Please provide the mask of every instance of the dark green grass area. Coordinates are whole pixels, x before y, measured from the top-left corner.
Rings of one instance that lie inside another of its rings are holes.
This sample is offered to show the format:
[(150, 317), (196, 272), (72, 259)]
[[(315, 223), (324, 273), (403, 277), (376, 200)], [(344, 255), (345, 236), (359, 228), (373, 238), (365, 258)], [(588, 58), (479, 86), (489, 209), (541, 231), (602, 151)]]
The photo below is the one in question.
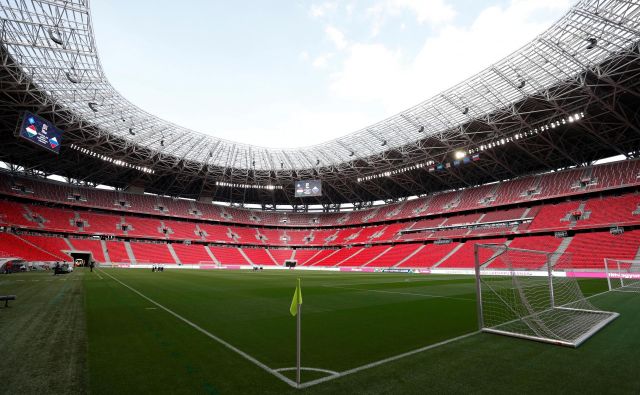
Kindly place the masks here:
[[(82, 271), (72, 274), (83, 280), (69, 283), (79, 286), (80, 292), (67, 304), (86, 307), (76, 311), (74, 322), (86, 322), (86, 331), (74, 338), (72, 347), (55, 344), (46, 346), (76, 355), (76, 382), (85, 384), (56, 392), (128, 393), (244, 393), (463, 393), (640, 393), (640, 378), (636, 373), (640, 367), (640, 294), (606, 293), (590, 299), (596, 306), (621, 313), (620, 317), (577, 349), (488, 334), (475, 334), (466, 338), (304, 389), (297, 390), (115, 280), (120, 281), (275, 370), (295, 366), (295, 318), (288, 313), (297, 277), (302, 277), (303, 297), (302, 330), (303, 366), (341, 372), (476, 331), (475, 284), (473, 278), (457, 276), (271, 271), (167, 271), (160, 274), (145, 270), (106, 269), (92, 273)], [(55, 297), (57, 283), (13, 281), (23, 276), (0, 276), (0, 294), (8, 286), (21, 290), (26, 310), (8, 310), (18, 322), (43, 298)], [(605, 280), (580, 280), (584, 295), (595, 295), (606, 290)], [(304, 370), (303, 383), (318, 379), (326, 374)], [(0, 309), (0, 332), (17, 325), (7, 323), (5, 310)], [(35, 348), (27, 341), (9, 351), (20, 355), (20, 348)], [(293, 370), (282, 374), (293, 379)]]
[(16, 295), (17, 300), (9, 303), (9, 308), (4, 308), (4, 302), (0, 302), (0, 394), (71, 394), (84, 393), (88, 391), (87, 337), (84, 305), (83, 272), (54, 277), (51, 273), (25, 273), (0, 276), (0, 295)]

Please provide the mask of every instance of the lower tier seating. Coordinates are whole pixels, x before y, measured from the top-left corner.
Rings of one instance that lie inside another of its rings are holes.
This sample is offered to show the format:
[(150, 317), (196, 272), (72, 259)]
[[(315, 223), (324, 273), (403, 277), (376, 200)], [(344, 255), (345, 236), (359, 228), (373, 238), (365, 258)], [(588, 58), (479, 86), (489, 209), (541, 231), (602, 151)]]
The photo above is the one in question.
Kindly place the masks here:
[(92, 254), (92, 259), (99, 263), (105, 263), (106, 261), (103, 250), (101, 240), (81, 239), (69, 239), (70, 244), (71, 243), (75, 250), (89, 252)]
[(213, 264), (214, 262), (207, 252), (205, 246), (196, 244), (191, 245), (179, 244), (173, 244), (172, 246), (181, 263), (184, 264)]
[[(592, 269), (603, 270), (604, 258), (631, 259), (640, 258), (640, 230), (630, 230), (618, 235), (612, 234), (608, 231), (578, 232), (573, 236), (562, 238), (546, 235), (517, 236), (509, 241), (505, 238), (477, 239), (443, 244), (429, 243), (414, 243), (333, 249), (328, 248), (302, 249), (296, 250), (259, 247), (241, 247), (205, 246), (201, 244), (125, 242), (121, 241), (51, 237), (40, 235), (22, 235), (0, 232), (0, 257), (14, 257), (32, 261), (71, 261), (70, 251), (90, 252), (95, 260), (101, 263), (130, 264), (171, 263), (194, 264), (211, 264), (216, 261), (224, 265), (283, 265), (287, 259), (295, 258), (300, 266), (335, 267), (361, 267), (440, 268), (474, 268), (474, 246), (479, 243), (486, 244), (507, 242), (511, 248), (556, 253), (559, 258), (553, 258), (554, 269)], [(543, 255), (533, 253), (530, 258), (514, 262), (495, 256), (493, 250), (483, 249), (480, 256), (485, 268), (504, 268), (510, 265), (524, 269), (543, 269), (547, 261)]]

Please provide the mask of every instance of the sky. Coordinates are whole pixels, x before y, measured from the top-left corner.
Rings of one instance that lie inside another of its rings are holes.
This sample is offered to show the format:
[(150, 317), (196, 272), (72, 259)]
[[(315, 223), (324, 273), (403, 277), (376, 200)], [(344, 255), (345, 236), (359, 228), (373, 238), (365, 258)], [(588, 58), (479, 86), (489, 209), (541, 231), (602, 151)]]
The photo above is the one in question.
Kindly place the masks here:
[(164, 119), (205, 134), (239, 142), (275, 148), (293, 148), (318, 144), (366, 127), (431, 97), (482, 70), (529, 42), (559, 19), (571, 6), (572, 0), (400, 0), (290, 1), (146, 0), (93, 0), (91, 4), (93, 24), (101, 63), (109, 80), (120, 93), (137, 106)]

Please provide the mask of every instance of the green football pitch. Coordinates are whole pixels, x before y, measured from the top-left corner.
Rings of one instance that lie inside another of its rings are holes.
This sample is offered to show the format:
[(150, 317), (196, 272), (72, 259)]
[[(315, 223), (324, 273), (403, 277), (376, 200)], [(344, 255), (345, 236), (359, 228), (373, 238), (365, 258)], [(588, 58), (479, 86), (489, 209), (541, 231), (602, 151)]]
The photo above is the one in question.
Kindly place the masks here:
[[(606, 292), (605, 280), (581, 280), (582, 291), (600, 308), (621, 313), (620, 317), (576, 349), (477, 332), (475, 285), (471, 277), (435, 275), (379, 274), (299, 271), (206, 271), (184, 270), (153, 273), (149, 270), (117, 269), (79, 270), (66, 276), (53, 276), (48, 273), (26, 273), (0, 276), (0, 294), (16, 294), (18, 299), (0, 312), (0, 393), (174, 393), (389, 393), (640, 393), (640, 294)], [(290, 386), (294, 377), (296, 319), (288, 313), (297, 277), (302, 277), (302, 386), (300, 390)]]

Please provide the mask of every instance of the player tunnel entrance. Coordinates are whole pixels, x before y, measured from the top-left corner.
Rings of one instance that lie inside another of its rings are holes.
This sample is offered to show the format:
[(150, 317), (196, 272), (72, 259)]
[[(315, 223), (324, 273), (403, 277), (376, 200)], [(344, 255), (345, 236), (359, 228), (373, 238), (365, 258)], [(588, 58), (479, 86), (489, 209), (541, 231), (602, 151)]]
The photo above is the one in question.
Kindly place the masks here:
[(89, 266), (89, 262), (90, 263), (92, 258), (92, 254), (89, 252), (82, 252), (74, 251), (69, 253), (74, 261), (74, 265), (77, 266), (83, 266), (81, 267)]

